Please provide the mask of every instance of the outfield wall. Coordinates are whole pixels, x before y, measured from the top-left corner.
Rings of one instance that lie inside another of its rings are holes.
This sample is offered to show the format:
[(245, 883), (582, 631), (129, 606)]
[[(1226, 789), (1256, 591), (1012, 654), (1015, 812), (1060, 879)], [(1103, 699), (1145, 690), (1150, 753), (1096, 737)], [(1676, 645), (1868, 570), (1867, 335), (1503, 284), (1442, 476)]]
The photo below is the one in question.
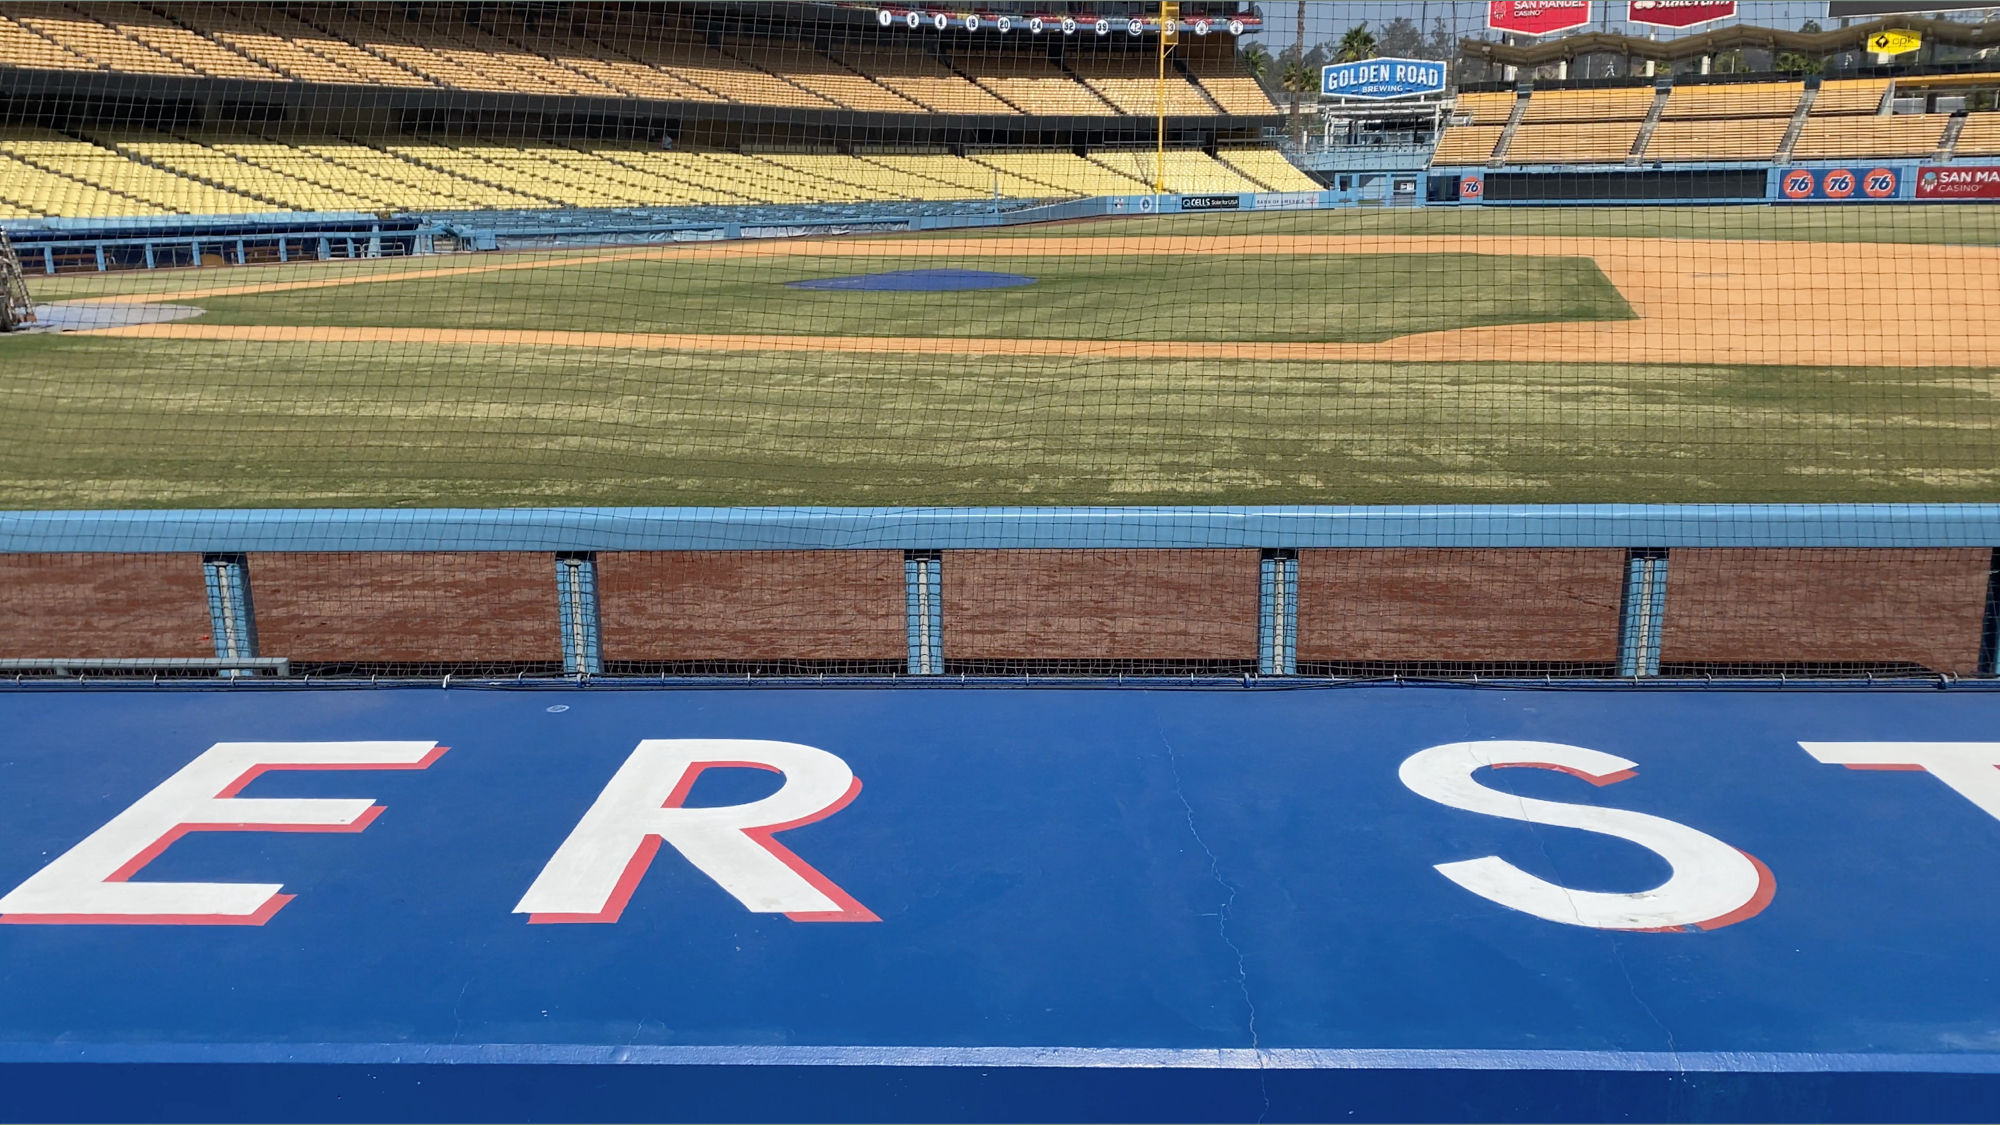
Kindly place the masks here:
[(408, 216), (387, 221), (360, 215), (197, 216), (170, 221), (67, 220), (17, 224), (8, 228), (28, 273), (390, 257), (437, 252), (442, 246), (480, 251), (973, 229), (1101, 217), (1316, 210), (1370, 206), (1563, 205), (1644, 206), (1744, 203), (1909, 203), (2000, 202), (2000, 165), (1947, 165), (1888, 162), (1823, 161), (1785, 167), (1733, 165), (1688, 167), (1667, 171), (1604, 165), (1531, 169), (1443, 168), (1336, 177), (1349, 183), (1322, 191), (1108, 196), (1041, 204), (1016, 199), (929, 211), (895, 204), (825, 205), (807, 213), (785, 208), (676, 208), (654, 215), (632, 209)]
[(2000, 202), (2000, 162), (1943, 163), (1888, 160), (1817, 160), (1785, 165), (1726, 163), (1662, 166), (1592, 165), (1490, 168), (1483, 166), (1433, 168), (1429, 175), (1428, 202), (1464, 205), (1638, 205), (1736, 203), (1909, 203)]
[[(385, 220), (361, 214), (287, 214), (100, 220), (44, 220), (9, 224), (7, 229), (28, 274), (374, 258), (428, 254), (447, 249), (478, 251), (530, 249), (585, 245), (636, 245), (985, 228), (1099, 217), (1218, 212), (1315, 210), (1359, 205), (1366, 190), (1357, 184), (1342, 191), (1105, 196), (1051, 203), (1007, 199), (949, 206), (887, 203), (558, 210), (417, 215)], [(1421, 175), (1414, 171), (1383, 179), (1383, 192), (1394, 191), (1401, 205), (1422, 205)]]
[(320, 676), (1164, 675), (1982, 676), (1995, 669), (1995, 548), (2000, 546), (2000, 509), (1989, 506), (1692, 506), (1673, 507), (979, 510), (849, 509), (5, 513), (0, 515), (0, 663), (23, 676), (155, 673), (177, 661)]

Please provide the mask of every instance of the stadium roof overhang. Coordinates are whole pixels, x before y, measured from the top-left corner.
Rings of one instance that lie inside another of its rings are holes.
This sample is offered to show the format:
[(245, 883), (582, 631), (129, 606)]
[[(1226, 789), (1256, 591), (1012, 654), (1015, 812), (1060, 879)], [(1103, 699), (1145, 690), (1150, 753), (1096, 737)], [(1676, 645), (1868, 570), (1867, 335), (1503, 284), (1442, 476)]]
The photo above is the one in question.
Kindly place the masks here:
[(2000, 21), (1972, 24), (1933, 18), (1896, 17), (1819, 32), (1805, 32), (1741, 25), (1726, 27), (1694, 35), (1659, 41), (1629, 35), (1595, 32), (1521, 46), (1471, 38), (1460, 42), (1460, 58), (1513, 66), (1531, 66), (1570, 60), (1589, 54), (1612, 54), (1667, 61), (1710, 55), (1737, 48), (1758, 48), (1811, 55), (1863, 49), (1870, 34), (1893, 27), (1918, 31), (1929, 42), (1972, 48), (2000, 45)]

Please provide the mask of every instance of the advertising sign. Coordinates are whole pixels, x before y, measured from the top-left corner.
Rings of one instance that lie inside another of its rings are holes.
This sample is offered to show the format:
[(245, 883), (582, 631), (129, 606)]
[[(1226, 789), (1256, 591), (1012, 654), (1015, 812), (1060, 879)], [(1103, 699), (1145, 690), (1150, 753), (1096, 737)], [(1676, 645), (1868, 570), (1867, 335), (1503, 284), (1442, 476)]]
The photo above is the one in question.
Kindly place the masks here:
[(1240, 195), (1232, 194), (1222, 195), (1185, 195), (1180, 198), (1180, 210), (1185, 211), (1216, 211), (1241, 209), (1242, 203)]
[(1300, 192), (1261, 192), (1250, 197), (1249, 206), (1257, 210), (1309, 210), (1319, 208), (1331, 193), (1315, 191)]
[(1546, 36), (1586, 25), (1591, 17), (1591, 0), (1490, 0), (1488, 7), (1488, 27), (1497, 30), (1531, 36)]
[(1780, 196), (1787, 201), (1814, 202), (1849, 202), (1893, 199), (1899, 191), (1901, 170), (1887, 166), (1857, 166), (1820, 169), (1794, 168), (1784, 170), (1779, 179)]
[(1479, 202), (1483, 200), (1484, 188), (1483, 175), (1473, 174), (1468, 174), (1461, 177), (1459, 185), (1459, 197), (1462, 202)]
[(2000, 166), (1954, 166), (1924, 167), (1919, 174), (1914, 197), (1924, 200), (2000, 200)]
[(1922, 38), (1918, 32), (1898, 29), (1889, 29), (1870, 35), (1867, 45), (1869, 52), (1881, 55), (1898, 55), (1918, 51), (1922, 45)]
[(1328, 65), (1322, 68), (1322, 95), (1382, 100), (1441, 93), (1446, 84), (1446, 66), (1441, 62), (1401, 58), (1377, 58), (1361, 61)]
[(1736, 16), (1738, 4), (1733, 0), (1630, 0), (1628, 18), (1634, 24), (1663, 27), (1684, 28)]

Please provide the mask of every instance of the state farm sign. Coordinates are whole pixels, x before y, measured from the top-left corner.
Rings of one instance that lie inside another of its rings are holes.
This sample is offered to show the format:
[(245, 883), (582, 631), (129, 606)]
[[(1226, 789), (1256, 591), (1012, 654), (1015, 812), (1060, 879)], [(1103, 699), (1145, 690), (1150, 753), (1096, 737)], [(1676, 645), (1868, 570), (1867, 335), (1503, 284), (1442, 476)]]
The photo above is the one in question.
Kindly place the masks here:
[(1488, 26), (1495, 30), (1533, 36), (1544, 36), (1586, 25), (1591, 17), (1591, 0), (1491, 0), (1488, 6)]
[(1735, 16), (1738, 4), (1733, 0), (1631, 0), (1629, 7), (1629, 19), (1632, 23), (1651, 26), (1683, 28)]

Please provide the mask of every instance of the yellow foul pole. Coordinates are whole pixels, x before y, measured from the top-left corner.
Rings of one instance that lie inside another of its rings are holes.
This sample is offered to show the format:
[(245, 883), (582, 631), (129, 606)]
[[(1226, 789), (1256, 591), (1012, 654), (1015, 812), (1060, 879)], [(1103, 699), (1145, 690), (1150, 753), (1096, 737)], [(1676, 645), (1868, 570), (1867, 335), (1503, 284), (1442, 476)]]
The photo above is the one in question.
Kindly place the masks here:
[(1171, 46), (1177, 41), (1179, 4), (1164, 1), (1160, 4), (1158, 46), (1158, 74), (1156, 86), (1157, 104), (1156, 137), (1156, 173), (1154, 186), (1156, 195), (1164, 194), (1164, 152), (1166, 96), (1165, 63)]

